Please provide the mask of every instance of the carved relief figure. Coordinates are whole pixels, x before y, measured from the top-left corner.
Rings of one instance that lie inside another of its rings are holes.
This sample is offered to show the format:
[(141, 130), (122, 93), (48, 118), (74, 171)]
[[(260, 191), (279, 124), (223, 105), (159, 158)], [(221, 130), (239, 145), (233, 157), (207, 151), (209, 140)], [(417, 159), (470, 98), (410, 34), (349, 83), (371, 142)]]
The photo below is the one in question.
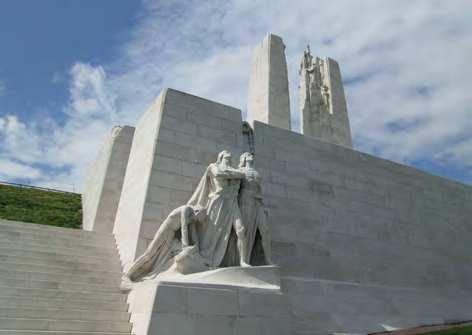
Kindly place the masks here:
[(196, 223), (205, 221), (205, 211), (201, 208), (184, 205), (174, 209), (162, 223), (158, 229), (154, 238), (146, 250), (131, 266), (125, 274), (125, 280), (136, 281), (140, 280), (146, 277), (152, 277), (168, 269), (173, 263), (174, 257), (187, 248), (192, 248), (198, 251), (198, 238), (196, 230)]
[(305, 76), (305, 85), (307, 103), (315, 110), (321, 112), (330, 112), (329, 103), (329, 89), (325, 77), (325, 63), (322, 59), (312, 56), (309, 46), (307, 46), (307, 50), (304, 51), (304, 55), (300, 69), (300, 75)]
[(231, 152), (224, 150), (218, 154), (217, 161), (208, 166), (196, 190), (188, 203), (191, 206), (200, 206), (206, 209), (207, 218), (206, 225), (202, 226), (199, 231), (200, 241), (200, 255), (207, 260), (210, 267), (219, 267), (227, 250), (229, 238), (232, 230), (236, 233), (237, 239), (237, 250), (228, 250), (228, 252), (235, 252), (239, 253), (239, 265), (244, 266), (248, 266), (246, 259), (247, 246), (246, 233), (242, 223), (240, 210), (238, 204), (238, 194), (240, 187), (241, 179), (245, 177), (244, 173), (231, 167)]
[(262, 258), (262, 263), (271, 264), (271, 245), (268, 226), (268, 217), (263, 202), (261, 184), (261, 177), (254, 167), (254, 154), (245, 151), (240, 157), (240, 161), (239, 168), (244, 174), (238, 199), (239, 205), (241, 211), (242, 219), (246, 232), (247, 242), (245, 256), (245, 262), (249, 263), (260, 262), (261, 255), (257, 253), (263, 253)]

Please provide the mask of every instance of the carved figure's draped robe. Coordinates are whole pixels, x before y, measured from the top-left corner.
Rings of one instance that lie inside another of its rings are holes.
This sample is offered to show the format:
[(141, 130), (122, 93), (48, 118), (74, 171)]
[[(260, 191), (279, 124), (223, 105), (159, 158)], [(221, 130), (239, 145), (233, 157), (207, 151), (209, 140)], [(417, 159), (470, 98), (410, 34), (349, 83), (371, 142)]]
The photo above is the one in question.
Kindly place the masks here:
[(126, 275), (130, 280), (135, 281), (153, 278), (158, 274), (168, 269), (172, 264), (173, 258), (182, 250), (181, 243), (176, 237), (176, 231), (181, 227), (180, 218), (180, 214), (181, 206), (171, 212), (164, 222), (160, 226), (153, 239), (144, 253), (134, 262), (126, 273)]
[[(232, 228), (237, 220), (241, 220), (241, 216), (237, 199), (240, 186), (240, 179), (228, 179), (223, 176), (215, 176), (212, 172), (212, 166), (217, 167), (213, 162), (206, 170), (200, 181), (198, 186), (187, 205), (192, 206), (199, 206), (205, 208), (207, 217), (206, 223), (198, 225), (197, 230), (199, 237), (200, 255), (207, 261), (209, 266), (214, 268), (220, 266), (228, 246), (228, 241)], [(219, 178), (220, 184), (225, 186), (217, 190), (216, 183)], [(232, 253), (238, 250), (228, 250)]]
[[(257, 250), (263, 250), (266, 259), (270, 259), (270, 246), (267, 244), (270, 243), (270, 239), (269, 235), (267, 214), (264, 208), (260, 183), (260, 176), (255, 170), (252, 176), (247, 177), (242, 180), (241, 188), (239, 196), (239, 205), (242, 217), (243, 226), (245, 227), (247, 240), (246, 248), (246, 256), (251, 257), (255, 245), (257, 230), (261, 236), (260, 242), (262, 243)], [(268, 239), (269, 241), (264, 245), (263, 241), (267, 241)]]

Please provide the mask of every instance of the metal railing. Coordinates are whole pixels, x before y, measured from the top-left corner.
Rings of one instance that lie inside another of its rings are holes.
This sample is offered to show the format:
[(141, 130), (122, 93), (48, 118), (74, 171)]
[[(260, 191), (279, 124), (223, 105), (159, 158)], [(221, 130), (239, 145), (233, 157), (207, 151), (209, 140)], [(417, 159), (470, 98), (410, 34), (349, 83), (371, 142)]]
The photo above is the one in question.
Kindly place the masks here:
[(41, 187), (37, 186), (14, 183), (4, 181), (0, 181), (0, 185), (14, 186), (16, 187), (33, 189), (61, 193), (78, 194), (80, 193), (67, 191), (62, 190), (49, 188), (45, 187)]

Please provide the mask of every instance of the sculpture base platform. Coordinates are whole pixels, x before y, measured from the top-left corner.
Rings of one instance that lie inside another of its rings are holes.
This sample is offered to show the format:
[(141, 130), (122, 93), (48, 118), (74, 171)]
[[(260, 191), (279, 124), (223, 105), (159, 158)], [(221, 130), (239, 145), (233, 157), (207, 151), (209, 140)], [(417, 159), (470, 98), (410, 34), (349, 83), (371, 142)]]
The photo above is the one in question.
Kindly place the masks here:
[(239, 267), (228, 267), (185, 275), (172, 273), (164, 273), (157, 278), (157, 281), (164, 283), (186, 283), (194, 285), (220, 285), (240, 287), (265, 289), (280, 290), (280, 276), (279, 267), (277, 266), (267, 265), (269, 266)]
[(261, 335), (272, 334), (289, 335), (291, 331), (291, 308), (286, 298), (280, 290), (279, 270), (277, 266), (237, 267), (224, 268), (187, 275), (176, 275), (164, 274), (154, 280), (135, 284), (129, 294), (128, 301), (130, 305), (131, 319), (133, 326), (133, 333), (137, 335), (149, 335), (153, 334), (166, 335), (209, 335), (214, 334), (223, 335), (254, 334)]

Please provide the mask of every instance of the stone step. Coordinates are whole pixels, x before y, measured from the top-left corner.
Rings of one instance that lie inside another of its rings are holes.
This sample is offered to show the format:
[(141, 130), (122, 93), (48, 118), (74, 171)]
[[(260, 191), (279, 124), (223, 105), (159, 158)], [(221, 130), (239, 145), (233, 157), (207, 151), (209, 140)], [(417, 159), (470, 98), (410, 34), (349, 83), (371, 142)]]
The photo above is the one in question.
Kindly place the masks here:
[(125, 335), (123, 334), (131, 335), (135, 335), (128, 332), (86, 332), (64, 331), (47, 331), (25, 330), (0, 330), (0, 335)]
[[(51, 230), (49, 226), (28, 224), (17, 224), (14, 226), (5, 226), (0, 223), (0, 236), (10, 237), (12, 236), (18, 239), (28, 237), (40, 239), (53, 236), (59, 240), (71, 240), (84, 242), (101, 243), (110, 243), (115, 241), (113, 234), (109, 233), (105, 233), (87, 232), (79, 229), (61, 228), (53, 227), (55, 228)], [(37, 226), (33, 229), (24, 227), (32, 227)]]
[(95, 299), (76, 299), (66, 298), (68, 299), (60, 298), (40, 298), (36, 297), (33, 299), (29, 297), (0, 297), (0, 306), (12, 309), (28, 309), (32, 308), (72, 310), (79, 309), (86, 309), (92, 311), (122, 311), (124, 312), (128, 311), (128, 304), (123, 301), (103, 301)]
[(59, 267), (63, 268), (67, 271), (68, 270), (78, 269), (85, 270), (95, 270), (98, 268), (102, 271), (121, 273), (121, 266), (118, 264), (110, 264), (106, 261), (88, 262), (69, 260), (71, 261), (57, 260), (53, 258), (49, 259), (36, 258), (24, 257), (20, 257), (9, 255), (0, 255), (0, 264), (27, 264), (43, 266), (52, 267)]
[(104, 292), (121, 293), (118, 285), (107, 285), (93, 284), (85, 282), (80, 283), (74, 282), (51, 280), (36, 280), (14, 279), (2, 278), (0, 275), (0, 286), (15, 288), (23, 288), (46, 289), (55, 289), (64, 290), (79, 291), (100, 292)]
[(92, 247), (82, 248), (78, 249), (77, 247), (57, 246), (46, 244), (22, 244), (11, 241), (1, 243), (1, 248), (6, 249), (19, 249), (27, 251), (32, 251), (47, 252), (65, 255), (77, 255), (79, 249), (81, 255), (93, 257), (117, 257), (118, 253), (116, 248), (111, 248), (103, 249), (105, 248)]
[(54, 273), (39, 272), (23, 271), (15, 269), (0, 268), (0, 278), (16, 280), (27, 280), (50, 281), (76, 283), (80, 284), (85, 283), (108, 286), (119, 286), (121, 279), (119, 275), (114, 273), (104, 273), (94, 276), (95, 273), (82, 273), (78, 274), (70, 273)]
[(0, 318), (0, 325), (3, 330), (47, 330), (72, 331), (95, 332), (103, 331), (101, 332), (130, 332), (132, 327), (131, 323), (127, 322), (103, 321), (91, 321), (69, 320), (39, 319), (17, 318)]
[(20, 308), (9, 308), (0, 306), (0, 318), (16, 318), (39, 319), (70, 320), (76, 319), (86, 321), (110, 321), (129, 322), (130, 316), (128, 312), (120, 311), (89, 310), (74, 309), (64, 310), (66, 309)]
[(66, 239), (62, 238), (62, 239), (52, 236), (41, 236), (25, 235), (20, 237), (12, 236), (6, 236), (6, 234), (0, 234), (0, 244), (7, 243), (14, 241), (19, 246), (43, 246), (45, 245), (62, 248), (93, 248), (99, 250), (105, 249), (106, 250), (113, 250), (116, 248), (116, 244), (112, 241), (99, 241), (101, 242), (94, 241), (78, 240), (71, 238)]
[(0, 219), (0, 231), (12, 231), (29, 232), (33, 234), (49, 235), (70, 237), (75, 235), (77, 238), (94, 239), (106, 239), (113, 238), (111, 233), (103, 233), (81, 230), (83, 229), (78, 229), (58, 227), (40, 224), (12, 221)]
[(11, 287), (0, 286), (0, 297), (29, 297), (30, 299), (41, 298), (47, 299), (52, 298), (83, 300), (97, 300), (109, 302), (126, 302), (126, 294), (122, 293), (101, 292), (79, 291), (52, 289), (23, 288), (17, 287), (13, 288)]
[(116, 279), (117, 278), (121, 278), (121, 271), (102, 271), (101, 267), (94, 266), (96, 267), (91, 266), (85, 267), (77, 266), (73, 268), (69, 267), (65, 267), (44, 265), (28, 263), (20, 263), (0, 262), (0, 273), (5, 270), (13, 269), (17, 271), (21, 271), (38, 272), (54, 274), (54, 273), (63, 274), (78, 275), (82, 275), (86, 274), (90, 276)]
[(3, 229), (0, 226), (0, 238), (4, 239), (25, 240), (38, 240), (42, 241), (46, 239), (63, 242), (68, 242), (77, 243), (98, 245), (103, 244), (114, 244), (115, 242), (113, 235), (103, 236), (98, 237), (86, 236), (82, 236), (73, 234), (69, 235), (57, 235), (52, 232), (45, 234), (35, 232), (25, 231), (15, 230), (17, 231)]
[(0, 334), (32, 335), (36, 334), (91, 335), (113, 335), (130, 334), (131, 326), (126, 294), (120, 292), (121, 265), (114, 238), (111, 234), (99, 234), (92, 232), (0, 220)]
[(94, 264), (106, 262), (115, 266), (122, 267), (118, 257), (96, 257), (84, 255), (80, 253), (75, 255), (66, 255), (52, 252), (38, 251), (27, 250), (17, 249), (3, 248), (3, 246), (0, 246), (0, 262), (3, 255), (14, 257), (23, 257), (33, 259), (40, 259), (58, 261), (77, 261), (85, 263), (89, 263)]

